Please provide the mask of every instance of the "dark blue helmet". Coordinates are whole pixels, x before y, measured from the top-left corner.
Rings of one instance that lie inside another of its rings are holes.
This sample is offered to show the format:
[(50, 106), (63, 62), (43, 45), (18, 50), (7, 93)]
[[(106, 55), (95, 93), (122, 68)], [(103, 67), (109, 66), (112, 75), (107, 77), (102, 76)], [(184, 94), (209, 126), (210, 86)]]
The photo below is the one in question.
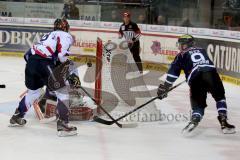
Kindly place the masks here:
[(178, 38), (178, 44), (181, 45), (187, 45), (188, 47), (192, 47), (194, 45), (195, 41), (194, 37), (191, 35), (186, 34), (181, 36)]

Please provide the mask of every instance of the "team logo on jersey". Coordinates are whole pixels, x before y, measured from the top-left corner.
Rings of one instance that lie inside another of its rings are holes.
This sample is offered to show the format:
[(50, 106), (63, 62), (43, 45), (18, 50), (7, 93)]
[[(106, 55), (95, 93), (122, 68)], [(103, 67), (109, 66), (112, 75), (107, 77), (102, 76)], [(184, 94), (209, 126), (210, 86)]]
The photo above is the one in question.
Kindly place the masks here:
[(132, 25), (129, 25), (129, 28), (132, 28)]

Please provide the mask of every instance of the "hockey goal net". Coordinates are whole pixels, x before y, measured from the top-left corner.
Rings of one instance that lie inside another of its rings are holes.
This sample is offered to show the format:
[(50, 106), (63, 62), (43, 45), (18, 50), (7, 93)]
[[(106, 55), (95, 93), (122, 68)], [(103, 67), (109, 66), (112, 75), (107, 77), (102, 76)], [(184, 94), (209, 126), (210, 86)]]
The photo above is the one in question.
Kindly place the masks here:
[[(104, 42), (99, 38), (97, 39), (96, 62), (95, 85), (95, 98), (99, 104), (100, 104), (115, 118), (117, 118), (149, 100), (153, 96), (151, 96), (139, 70), (129, 50), (127, 42), (119, 39)], [(156, 104), (154, 102), (147, 105), (147, 106), (125, 118), (124, 121), (142, 121), (147, 122), (160, 120), (160, 112), (157, 108)], [(99, 108), (98, 112), (102, 114)]]

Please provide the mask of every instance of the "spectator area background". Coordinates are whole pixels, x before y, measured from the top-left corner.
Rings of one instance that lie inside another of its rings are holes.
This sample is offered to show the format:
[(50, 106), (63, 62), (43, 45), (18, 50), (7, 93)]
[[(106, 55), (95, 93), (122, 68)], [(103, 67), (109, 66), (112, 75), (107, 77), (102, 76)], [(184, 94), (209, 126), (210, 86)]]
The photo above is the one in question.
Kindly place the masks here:
[(121, 14), (125, 11), (129, 11), (132, 13), (132, 17), (135, 22), (145, 24), (167, 25), (176, 26), (194, 27), (207, 28), (212, 28), (228, 30), (240, 30), (240, 0), (14, 0), (10, 1), (0, 1), (0, 16), (15, 17), (55, 18), (65, 16), (69, 19), (95, 21), (100, 21), (121, 22)]

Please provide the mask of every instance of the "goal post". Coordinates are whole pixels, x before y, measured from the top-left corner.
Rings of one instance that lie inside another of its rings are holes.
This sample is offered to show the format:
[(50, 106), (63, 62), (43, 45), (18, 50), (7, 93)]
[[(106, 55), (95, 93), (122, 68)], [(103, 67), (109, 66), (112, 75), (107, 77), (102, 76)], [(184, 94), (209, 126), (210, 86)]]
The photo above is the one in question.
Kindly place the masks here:
[(101, 93), (102, 93), (101, 91), (102, 87), (101, 89), (102, 83), (102, 76), (101, 72), (102, 64), (103, 48), (102, 40), (99, 38), (97, 38), (97, 42), (96, 57), (96, 63), (95, 78), (96, 82), (95, 80), (95, 99), (98, 105), (99, 103), (100, 105), (101, 99)]

